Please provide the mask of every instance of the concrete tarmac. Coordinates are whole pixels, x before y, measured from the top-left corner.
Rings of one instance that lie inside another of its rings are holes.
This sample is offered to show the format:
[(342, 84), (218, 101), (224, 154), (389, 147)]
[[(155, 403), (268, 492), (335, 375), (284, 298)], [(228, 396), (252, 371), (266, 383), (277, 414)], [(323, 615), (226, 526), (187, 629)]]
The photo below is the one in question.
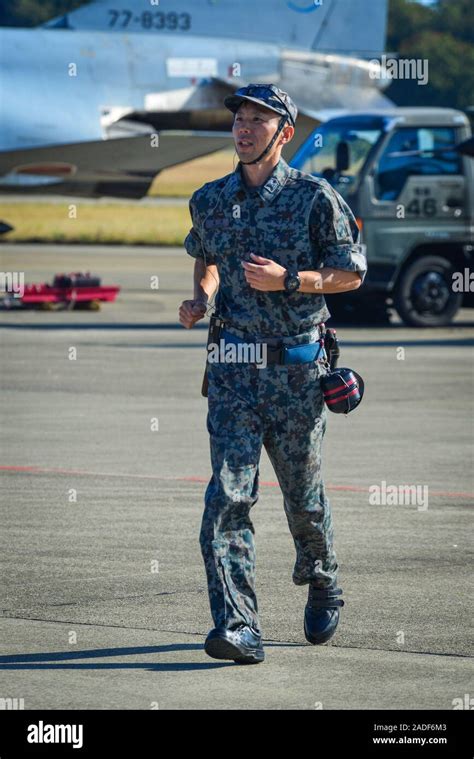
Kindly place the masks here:
[[(56, 272), (87, 270), (122, 288), (116, 304), (106, 304), (101, 311), (0, 311), (2, 405), (1, 466), (2, 555), (1, 614), (1, 698), (24, 698), (24, 709), (314, 709), (450, 709), (472, 691), (472, 608), (469, 601), (473, 489), (472, 475), (474, 311), (462, 310), (452, 327), (435, 330), (408, 329), (396, 321), (388, 328), (341, 326), (341, 365), (354, 367), (367, 381), (364, 403), (348, 418), (330, 414), (324, 449), (325, 480), (333, 511), (340, 583), (346, 603), (336, 635), (328, 645), (313, 647), (303, 637), (303, 612), (307, 591), (290, 580), (295, 557), (275, 474), (263, 450), (260, 498), (251, 513), (256, 532), (257, 590), (266, 656), (264, 664), (248, 667), (212, 660), (203, 651), (204, 638), (212, 625), (198, 540), (204, 493), (210, 471), (205, 399), (200, 395), (208, 320), (189, 332), (178, 324), (177, 309), (183, 298), (192, 297), (192, 260), (183, 249), (100, 246), (0, 244), (1, 270), (25, 272), (25, 282), (51, 281)], [(397, 488), (414, 485), (410, 500)], [(153, 276), (159, 277), (159, 289), (149, 288)]]

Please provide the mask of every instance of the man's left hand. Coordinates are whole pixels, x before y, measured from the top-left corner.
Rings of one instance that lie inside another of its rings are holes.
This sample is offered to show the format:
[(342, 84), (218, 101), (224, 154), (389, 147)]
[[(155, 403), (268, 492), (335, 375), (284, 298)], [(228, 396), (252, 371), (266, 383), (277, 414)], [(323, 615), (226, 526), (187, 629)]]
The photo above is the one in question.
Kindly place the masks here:
[(244, 274), (247, 282), (252, 288), (263, 291), (277, 291), (285, 289), (284, 283), (287, 272), (285, 268), (276, 262), (253, 253), (249, 254), (255, 263), (243, 261), (241, 265), (245, 268)]

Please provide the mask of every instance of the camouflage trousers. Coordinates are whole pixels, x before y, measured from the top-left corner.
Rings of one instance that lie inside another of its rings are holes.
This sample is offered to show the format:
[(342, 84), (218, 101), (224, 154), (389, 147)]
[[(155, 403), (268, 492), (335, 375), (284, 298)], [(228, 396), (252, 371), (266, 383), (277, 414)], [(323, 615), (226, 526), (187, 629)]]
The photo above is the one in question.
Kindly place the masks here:
[(205, 505), (200, 534), (200, 543), (206, 571), (212, 618), (216, 627), (231, 628), (243, 623), (260, 632), (255, 584), (255, 562), (254, 529), (249, 511), (259, 498), (259, 463), (263, 444), (275, 471), (283, 496), (285, 512), (296, 550), (296, 558), (292, 579), (297, 586), (311, 582), (322, 588), (336, 582), (336, 556), (332, 546), (333, 530), (330, 506), (321, 476), (321, 447), (326, 425), (326, 411), (320, 387), (320, 377), (327, 373), (323, 364), (313, 362), (296, 365), (272, 365), (259, 369), (255, 364), (217, 363), (208, 365), (208, 402), (207, 427), (210, 437), (212, 475), (205, 492)]

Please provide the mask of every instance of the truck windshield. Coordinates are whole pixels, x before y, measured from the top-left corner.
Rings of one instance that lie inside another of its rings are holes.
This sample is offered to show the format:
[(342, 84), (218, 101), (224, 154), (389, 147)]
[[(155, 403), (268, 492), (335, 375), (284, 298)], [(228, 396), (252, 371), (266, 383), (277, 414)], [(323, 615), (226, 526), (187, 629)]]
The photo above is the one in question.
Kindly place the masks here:
[(355, 184), (371, 150), (377, 144), (384, 132), (384, 119), (379, 118), (361, 119), (351, 119), (342, 117), (328, 121), (313, 132), (298, 150), (290, 164), (295, 168), (323, 178), (330, 182), (343, 197), (355, 190)]

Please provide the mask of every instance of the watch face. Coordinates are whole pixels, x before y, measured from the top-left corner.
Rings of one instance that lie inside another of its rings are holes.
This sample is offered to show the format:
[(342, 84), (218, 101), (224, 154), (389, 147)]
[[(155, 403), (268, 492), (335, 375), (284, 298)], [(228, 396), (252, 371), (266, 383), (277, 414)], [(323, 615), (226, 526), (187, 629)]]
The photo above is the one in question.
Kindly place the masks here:
[(300, 284), (300, 278), (297, 274), (289, 273), (286, 278), (285, 283), (285, 289), (290, 292), (297, 290)]

